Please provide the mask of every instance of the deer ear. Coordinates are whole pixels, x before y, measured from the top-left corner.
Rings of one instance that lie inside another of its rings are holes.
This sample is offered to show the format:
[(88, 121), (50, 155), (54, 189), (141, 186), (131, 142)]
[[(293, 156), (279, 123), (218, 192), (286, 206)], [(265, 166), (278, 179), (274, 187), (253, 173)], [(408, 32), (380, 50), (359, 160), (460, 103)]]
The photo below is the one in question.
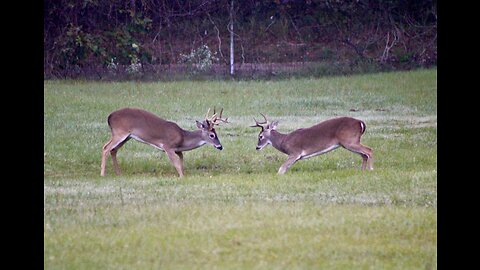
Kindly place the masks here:
[(278, 122), (279, 121), (274, 121), (269, 124), (269, 129), (271, 130), (275, 130), (277, 128)]
[(202, 130), (207, 128), (202, 122), (196, 121), (196, 124), (199, 129), (203, 129)]

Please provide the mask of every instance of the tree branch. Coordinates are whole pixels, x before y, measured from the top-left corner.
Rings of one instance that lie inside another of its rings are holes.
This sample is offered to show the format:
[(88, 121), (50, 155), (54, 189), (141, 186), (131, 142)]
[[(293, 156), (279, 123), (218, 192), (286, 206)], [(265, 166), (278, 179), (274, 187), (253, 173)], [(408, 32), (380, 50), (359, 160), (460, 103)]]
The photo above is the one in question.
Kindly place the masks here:
[(208, 18), (213, 25), (215, 30), (216, 30), (217, 34), (218, 44), (218, 50), (221, 57), (224, 62), (227, 63), (225, 58), (223, 54), (221, 49), (222, 41), (221, 41), (219, 28), (217, 27), (215, 23), (212, 19), (209, 12), (206, 12)]

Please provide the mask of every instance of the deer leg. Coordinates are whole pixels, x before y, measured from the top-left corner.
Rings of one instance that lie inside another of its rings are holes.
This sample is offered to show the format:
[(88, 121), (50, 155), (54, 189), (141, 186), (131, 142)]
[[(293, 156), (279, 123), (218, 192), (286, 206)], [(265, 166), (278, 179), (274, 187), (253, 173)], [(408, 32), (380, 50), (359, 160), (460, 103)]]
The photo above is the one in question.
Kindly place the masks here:
[(115, 171), (117, 175), (120, 174), (120, 169), (116, 158), (116, 154), (119, 148), (129, 140), (129, 134), (126, 134), (128, 135), (122, 137), (114, 136), (103, 146), (102, 151), (101, 175), (101, 176), (105, 176), (106, 166), (106, 160), (109, 152), (111, 154), (114, 167)]
[(106, 142), (102, 148), (102, 152), (101, 167), (101, 176), (105, 176), (106, 166), (106, 162), (107, 156), (109, 152), (109, 148), (112, 141), (112, 137), (107, 143)]
[(373, 170), (373, 149), (368, 160), (368, 164), (369, 170)]
[(181, 159), (180, 155), (177, 154), (173, 151), (164, 149), (168, 157), (176, 169), (180, 177), (183, 177), (183, 165), (182, 163), (183, 159)]
[(117, 147), (116, 149), (112, 149), (110, 152), (112, 158), (112, 162), (114, 167), (115, 174), (117, 175), (121, 175), (121, 171), (116, 158), (117, 153), (118, 149)]
[(300, 157), (299, 155), (290, 155), (288, 158), (282, 165), (279, 169), (278, 172), (279, 175), (283, 175)]
[(180, 160), (180, 168), (183, 173), (183, 153), (181, 152), (175, 152), (179, 158)]
[(113, 148), (110, 151), (114, 168), (116, 175), (121, 175), (121, 171), (116, 158), (117, 152), (130, 138), (131, 137), (127, 137), (119, 143)]
[(373, 150), (370, 148), (359, 143), (355, 144), (342, 145), (347, 149), (362, 156), (362, 170), (366, 170), (368, 164), (368, 170), (373, 170)]
[(361, 145), (364, 147), (369, 151), (368, 154), (367, 162), (368, 164), (368, 168), (369, 170), (373, 170), (373, 150), (371, 148)]

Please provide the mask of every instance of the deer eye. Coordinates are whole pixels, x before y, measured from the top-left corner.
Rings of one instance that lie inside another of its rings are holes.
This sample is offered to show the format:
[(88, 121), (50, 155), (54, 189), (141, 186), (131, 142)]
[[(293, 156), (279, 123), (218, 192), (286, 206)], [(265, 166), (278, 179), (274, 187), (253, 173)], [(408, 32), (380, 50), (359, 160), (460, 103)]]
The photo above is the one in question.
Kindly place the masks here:
[(210, 135), (209, 133), (209, 137), (212, 139), (216, 138), (215, 137), (215, 134), (211, 133)]
[(262, 140), (264, 139), (264, 136), (263, 135), (259, 135), (259, 139)]

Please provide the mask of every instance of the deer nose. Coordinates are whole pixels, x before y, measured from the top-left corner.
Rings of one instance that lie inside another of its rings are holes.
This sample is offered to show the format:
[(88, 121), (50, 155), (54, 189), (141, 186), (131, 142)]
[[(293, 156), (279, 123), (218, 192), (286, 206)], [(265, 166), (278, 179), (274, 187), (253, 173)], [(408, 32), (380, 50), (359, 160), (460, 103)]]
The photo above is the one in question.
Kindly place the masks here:
[(223, 148), (223, 146), (221, 145), (219, 146), (215, 146), (218, 150), (222, 150)]
[(257, 146), (256, 149), (256, 150), (260, 150), (261, 148)]

